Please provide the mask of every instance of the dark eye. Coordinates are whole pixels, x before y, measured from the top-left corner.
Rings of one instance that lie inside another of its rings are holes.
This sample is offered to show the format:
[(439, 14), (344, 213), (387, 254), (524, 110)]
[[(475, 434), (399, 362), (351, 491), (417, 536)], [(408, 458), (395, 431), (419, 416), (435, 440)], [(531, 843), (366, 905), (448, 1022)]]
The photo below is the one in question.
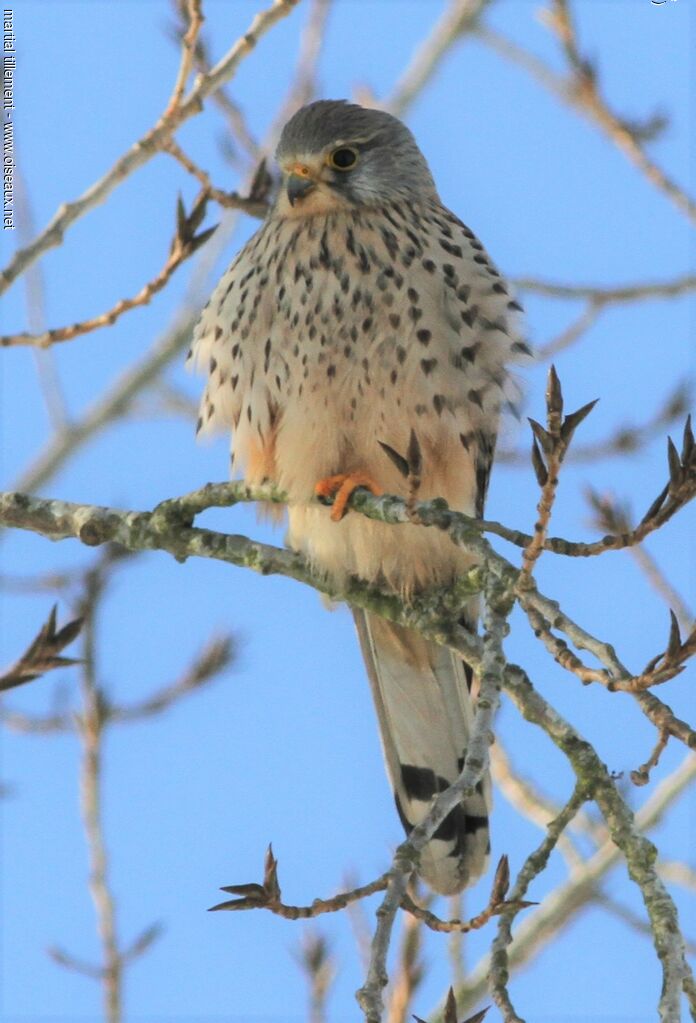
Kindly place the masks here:
[(358, 151), (351, 147), (340, 147), (331, 153), (329, 157), (329, 164), (336, 169), (343, 171), (353, 168), (357, 162), (358, 158)]

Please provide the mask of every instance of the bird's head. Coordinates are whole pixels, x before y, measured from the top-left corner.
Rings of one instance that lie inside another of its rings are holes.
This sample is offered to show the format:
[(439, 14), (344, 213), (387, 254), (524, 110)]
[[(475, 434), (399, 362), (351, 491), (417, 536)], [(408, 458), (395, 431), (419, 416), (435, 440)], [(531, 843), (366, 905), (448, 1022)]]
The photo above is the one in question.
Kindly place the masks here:
[(370, 206), (401, 199), (421, 200), (438, 196), (427, 164), (410, 131), (401, 121), (386, 112), (362, 107), (342, 101), (321, 100), (301, 108), (284, 127), (275, 154), (283, 175), (283, 180), (274, 211), (282, 216), (297, 217), (349, 207)]

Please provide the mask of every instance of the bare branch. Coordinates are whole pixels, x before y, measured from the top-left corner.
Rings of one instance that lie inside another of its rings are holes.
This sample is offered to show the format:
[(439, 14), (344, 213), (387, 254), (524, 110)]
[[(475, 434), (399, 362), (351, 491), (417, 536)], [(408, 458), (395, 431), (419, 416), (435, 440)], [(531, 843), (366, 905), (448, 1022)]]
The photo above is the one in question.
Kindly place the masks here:
[(163, 290), (179, 266), (188, 259), (209, 239), (215, 228), (207, 229), (199, 234), (195, 233), (205, 214), (208, 195), (203, 191), (194, 203), (190, 214), (186, 216), (180, 199), (178, 207), (177, 229), (171, 244), (169, 256), (159, 273), (142, 287), (134, 297), (119, 300), (110, 310), (90, 319), (61, 328), (54, 328), (40, 334), (22, 333), (0, 336), (0, 346), (5, 347), (28, 345), (39, 347), (49, 347), (56, 343), (68, 341), (106, 326), (111, 326), (125, 313), (148, 304), (155, 294)]
[(418, 49), (390, 95), (380, 104), (398, 116), (402, 116), (431, 79), (439, 67), (443, 59), (456, 44), (476, 27), (483, 11), (491, 4), (493, 0), (450, 0), (449, 5), (433, 28), (430, 34)]
[(17, 251), (8, 265), (0, 274), (0, 295), (4, 292), (31, 264), (50, 248), (61, 244), (67, 231), (76, 221), (105, 200), (118, 185), (162, 149), (162, 144), (187, 120), (201, 111), (204, 101), (233, 76), (241, 62), (252, 52), (261, 37), (296, 6), (299, 0), (273, 0), (270, 6), (256, 15), (249, 28), (233, 45), (224, 57), (206, 74), (198, 76), (194, 85), (175, 107), (168, 109), (167, 114), (123, 155), (107, 173), (76, 200), (61, 206), (43, 232), (27, 246)]
[(214, 186), (208, 174), (198, 166), (194, 162), (172, 138), (163, 143), (163, 150), (173, 157), (201, 184), (206, 195), (224, 208), (239, 210), (262, 220), (269, 210), (268, 196), (271, 190), (272, 180), (266, 169), (265, 161), (261, 161), (259, 169), (250, 189), (249, 195), (243, 196), (236, 192), (226, 192)]
[(182, 52), (180, 65), (173, 91), (167, 106), (162, 116), (164, 120), (169, 119), (179, 107), (183, 97), (185, 88), (193, 67), (198, 38), (202, 28), (204, 20), (202, 9), (202, 0), (185, 0), (188, 28), (181, 36)]

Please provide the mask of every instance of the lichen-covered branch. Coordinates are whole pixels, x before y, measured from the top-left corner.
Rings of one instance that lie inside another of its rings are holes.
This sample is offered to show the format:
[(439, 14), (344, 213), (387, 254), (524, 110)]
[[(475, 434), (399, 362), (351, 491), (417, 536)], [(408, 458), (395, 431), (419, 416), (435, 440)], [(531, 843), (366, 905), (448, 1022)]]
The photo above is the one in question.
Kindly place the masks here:
[(630, 877), (639, 887), (651, 923), (654, 943), (663, 970), (663, 984), (658, 1009), (662, 1023), (675, 1023), (680, 1019), (679, 1008), (682, 990), (691, 973), (685, 959), (684, 942), (679, 926), (677, 911), (655, 868), (656, 848), (639, 829), (634, 815), (620, 795), (606, 768), (591, 745), (580, 736), (534, 689), (524, 673), (517, 669), (506, 674), (505, 689), (526, 719), (540, 726), (567, 757), (576, 775), (577, 782), (598, 805), (605, 819), (612, 841), (625, 857)]

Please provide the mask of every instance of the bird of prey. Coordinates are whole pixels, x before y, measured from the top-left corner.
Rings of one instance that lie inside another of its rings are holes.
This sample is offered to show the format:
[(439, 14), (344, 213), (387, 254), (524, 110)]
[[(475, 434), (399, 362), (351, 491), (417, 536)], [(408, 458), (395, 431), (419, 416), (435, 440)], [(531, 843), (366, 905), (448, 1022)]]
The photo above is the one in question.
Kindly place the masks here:
[[(506, 364), (530, 352), (520, 335), (520, 306), (474, 233), (441, 203), (428, 165), (408, 127), (388, 113), (328, 99), (301, 108), (283, 128), (276, 154), (283, 181), (267, 218), (222, 276), (195, 329), (191, 358), (208, 374), (198, 428), (232, 428), (232, 463), (250, 485), (272, 480), (288, 497), (288, 543), (321, 572), (333, 578), (356, 576), (407, 597), (428, 587), (446, 585), (471, 566), (471, 558), (437, 530), (413, 524), (391, 526), (346, 510), (346, 502), (357, 485), (407, 497), (408, 483), (391, 453), (406, 453), (413, 432), (422, 455), (420, 498), (444, 497), (452, 508), (482, 517), (501, 409), (508, 399)], [(471, 672), (457, 655), (412, 631), (356, 608), (353, 612), (377, 712), (385, 761), (400, 819), (407, 832), (422, 820), (433, 801), (460, 773), (472, 724)], [(446, 818), (422, 853), (419, 872), (433, 890), (448, 895), (473, 883), (485, 869), (489, 852), (489, 777)], [(474, 629), (477, 610), (474, 600), (462, 620)], [(321, 506), (315, 495), (335, 498), (332, 508)]]

